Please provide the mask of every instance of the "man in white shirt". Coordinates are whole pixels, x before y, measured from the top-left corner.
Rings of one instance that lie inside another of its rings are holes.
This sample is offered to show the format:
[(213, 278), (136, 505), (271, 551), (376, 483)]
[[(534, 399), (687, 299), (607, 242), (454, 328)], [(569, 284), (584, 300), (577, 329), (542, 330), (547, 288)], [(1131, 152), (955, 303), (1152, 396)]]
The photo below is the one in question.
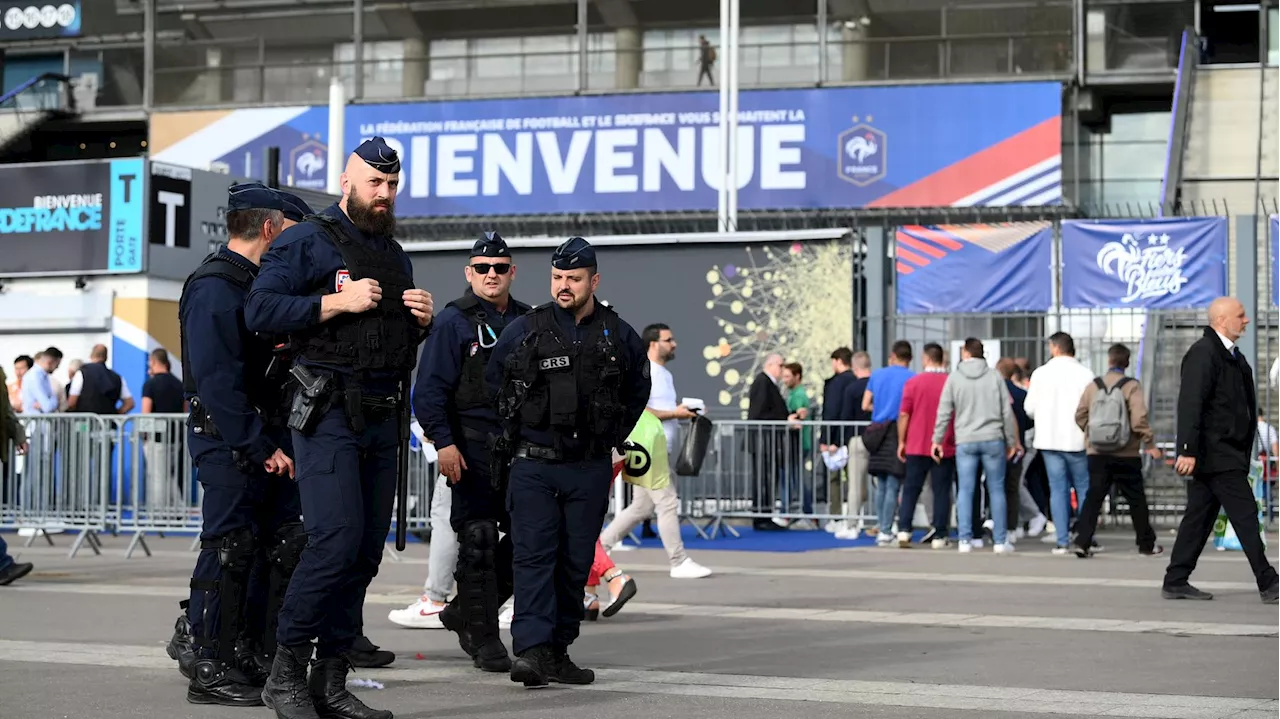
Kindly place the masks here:
[(669, 455), (674, 456), (676, 442), (679, 436), (679, 420), (692, 418), (696, 415), (685, 406), (677, 403), (677, 396), (672, 373), (664, 366), (675, 358), (677, 344), (669, 327), (665, 324), (655, 323), (646, 327), (642, 334), (642, 341), (647, 342), (652, 386), (647, 408), (662, 421)]
[(1032, 373), (1024, 405), (1025, 413), (1035, 421), (1034, 447), (1042, 453), (1050, 484), (1050, 508), (1056, 534), (1056, 545), (1053, 553), (1059, 555), (1070, 554), (1069, 537), (1071, 490), (1075, 489), (1077, 506), (1083, 507), (1090, 482), (1084, 432), (1076, 424), (1075, 413), (1085, 389), (1093, 382), (1094, 373), (1076, 359), (1074, 341), (1068, 333), (1058, 332), (1049, 337), (1050, 360)]

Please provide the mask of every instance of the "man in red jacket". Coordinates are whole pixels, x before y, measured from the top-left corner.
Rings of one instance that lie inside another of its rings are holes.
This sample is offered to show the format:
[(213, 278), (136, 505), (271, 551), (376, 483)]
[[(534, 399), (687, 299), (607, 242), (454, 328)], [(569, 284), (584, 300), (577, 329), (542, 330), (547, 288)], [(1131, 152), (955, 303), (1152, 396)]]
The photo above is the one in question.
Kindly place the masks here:
[(947, 378), (944, 354), (940, 344), (930, 343), (923, 347), (924, 371), (909, 379), (904, 387), (898, 422), (898, 457), (907, 467), (899, 512), (897, 541), (901, 548), (911, 547), (912, 525), (916, 504), (923, 488), (926, 476), (930, 477), (933, 496), (932, 518), (933, 530), (925, 537), (935, 549), (946, 548), (951, 504), (951, 489), (955, 475), (955, 431), (949, 424), (943, 445), (943, 458), (936, 462), (931, 455), (932, 435), (936, 421), (940, 398)]

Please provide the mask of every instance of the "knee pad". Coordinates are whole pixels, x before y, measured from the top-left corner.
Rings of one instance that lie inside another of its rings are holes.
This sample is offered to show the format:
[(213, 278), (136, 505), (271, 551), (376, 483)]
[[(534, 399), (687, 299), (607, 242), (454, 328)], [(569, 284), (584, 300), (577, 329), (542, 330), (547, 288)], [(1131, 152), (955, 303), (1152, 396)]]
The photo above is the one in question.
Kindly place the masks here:
[(252, 529), (248, 527), (240, 527), (223, 536), (201, 541), (201, 549), (217, 551), (220, 566), (224, 574), (228, 572), (247, 573), (252, 564), (256, 548), (256, 543)]
[(498, 543), (497, 522), (490, 520), (478, 520), (466, 523), (459, 534), (459, 567), (480, 570), (490, 569), (494, 566)]
[(302, 553), (308, 542), (308, 536), (305, 531), (303, 524), (299, 522), (292, 522), (279, 527), (273, 535), (271, 546), (267, 549), (266, 556), (271, 565), (273, 571), (287, 577), (291, 575), (300, 561)]

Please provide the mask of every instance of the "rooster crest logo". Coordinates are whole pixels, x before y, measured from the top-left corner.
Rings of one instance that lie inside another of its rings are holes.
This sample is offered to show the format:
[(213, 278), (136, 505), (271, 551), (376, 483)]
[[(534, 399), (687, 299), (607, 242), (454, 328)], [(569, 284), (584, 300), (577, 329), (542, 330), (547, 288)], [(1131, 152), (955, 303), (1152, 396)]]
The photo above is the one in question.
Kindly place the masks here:
[(302, 142), (291, 150), (289, 154), (289, 166), (293, 185), (308, 189), (323, 189), (327, 179), (326, 167), (327, 163), (327, 146), (314, 137), (309, 137), (304, 134)]
[(840, 178), (860, 187), (866, 187), (884, 178), (886, 174), (886, 143), (887, 137), (884, 132), (865, 123), (859, 123), (840, 134), (838, 139), (837, 168)]

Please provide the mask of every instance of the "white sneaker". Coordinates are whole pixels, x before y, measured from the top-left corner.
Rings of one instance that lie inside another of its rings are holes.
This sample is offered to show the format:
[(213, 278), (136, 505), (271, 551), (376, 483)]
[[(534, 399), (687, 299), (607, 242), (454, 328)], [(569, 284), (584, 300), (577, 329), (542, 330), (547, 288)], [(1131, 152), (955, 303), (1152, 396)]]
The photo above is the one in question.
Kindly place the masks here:
[(1025, 530), (1020, 527), (1009, 534), (1009, 539), (1010, 543), (1015, 543), (1027, 535)]
[(972, 546), (970, 541), (961, 540), (959, 543), (958, 550), (959, 553), (970, 553), (972, 549)]
[(897, 532), (897, 538), (898, 546), (901, 548), (910, 548), (912, 535), (908, 532)]
[(610, 553), (615, 552), (623, 552), (634, 551), (639, 548), (633, 545), (622, 543), (621, 542), (611, 548)]
[(836, 534), (848, 528), (848, 523), (844, 520), (837, 521), (828, 521), (823, 528), (827, 533)]
[(861, 535), (861, 530), (855, 527), (848, 527), (838, 530), (834, 535), (836, 539), (843, 540), (857, 540)]
[(996, 544), (993, 549), (995, 554), (1013, 553), (1015, 550), (1015, 546), (1011, 543), (1007, 542), (1002, 544)]
[(1066, 546), (1055, 546), (1051, 554), (1061, 556), (1066, 555), (1073, 554), (1072, 550)]
[(446, 604), (432, 601), (425, 597), (420, 597), (415, 603), (403, 609), (389, 611), (388, 618), (391, 622), (400, 626), (413, 629), (444, 629), (439, 617), (440, 612), (445, 608)]
[(695, 562), (691, 558), (687, 558), (679, 565), (671, 568), (670, 573), (671, 577), (677, 579), (694, 579), (706, 577), (712, 574), (711, 570)]
[(499, 628), (510, 629), (514, 612), (514, 607), (512, 604), (508, 604), (499, 615)]
[(993, 530), (994, 526), (994, 521), (991, 519), (986, 519), (983, 523), (983, 528), (987, 530)]
[(984, 546), (984, 540), (979, 538), (973, 538), (970, 542), (971, 546), (975, 549), (982, 549)]
[(1048, 519), (1044, 514), (1039, 514), (1028, 522), (1028, 528), (1026, 531), (1026, 536), (1035, 537), (1039, 535), (1045, 530), (1048, 523)]
[(931, 541), (931, 548), (935, 550), (943, 549), (947, 548), (949, 544), (949, 540), (945, 538), (936, 538)]

